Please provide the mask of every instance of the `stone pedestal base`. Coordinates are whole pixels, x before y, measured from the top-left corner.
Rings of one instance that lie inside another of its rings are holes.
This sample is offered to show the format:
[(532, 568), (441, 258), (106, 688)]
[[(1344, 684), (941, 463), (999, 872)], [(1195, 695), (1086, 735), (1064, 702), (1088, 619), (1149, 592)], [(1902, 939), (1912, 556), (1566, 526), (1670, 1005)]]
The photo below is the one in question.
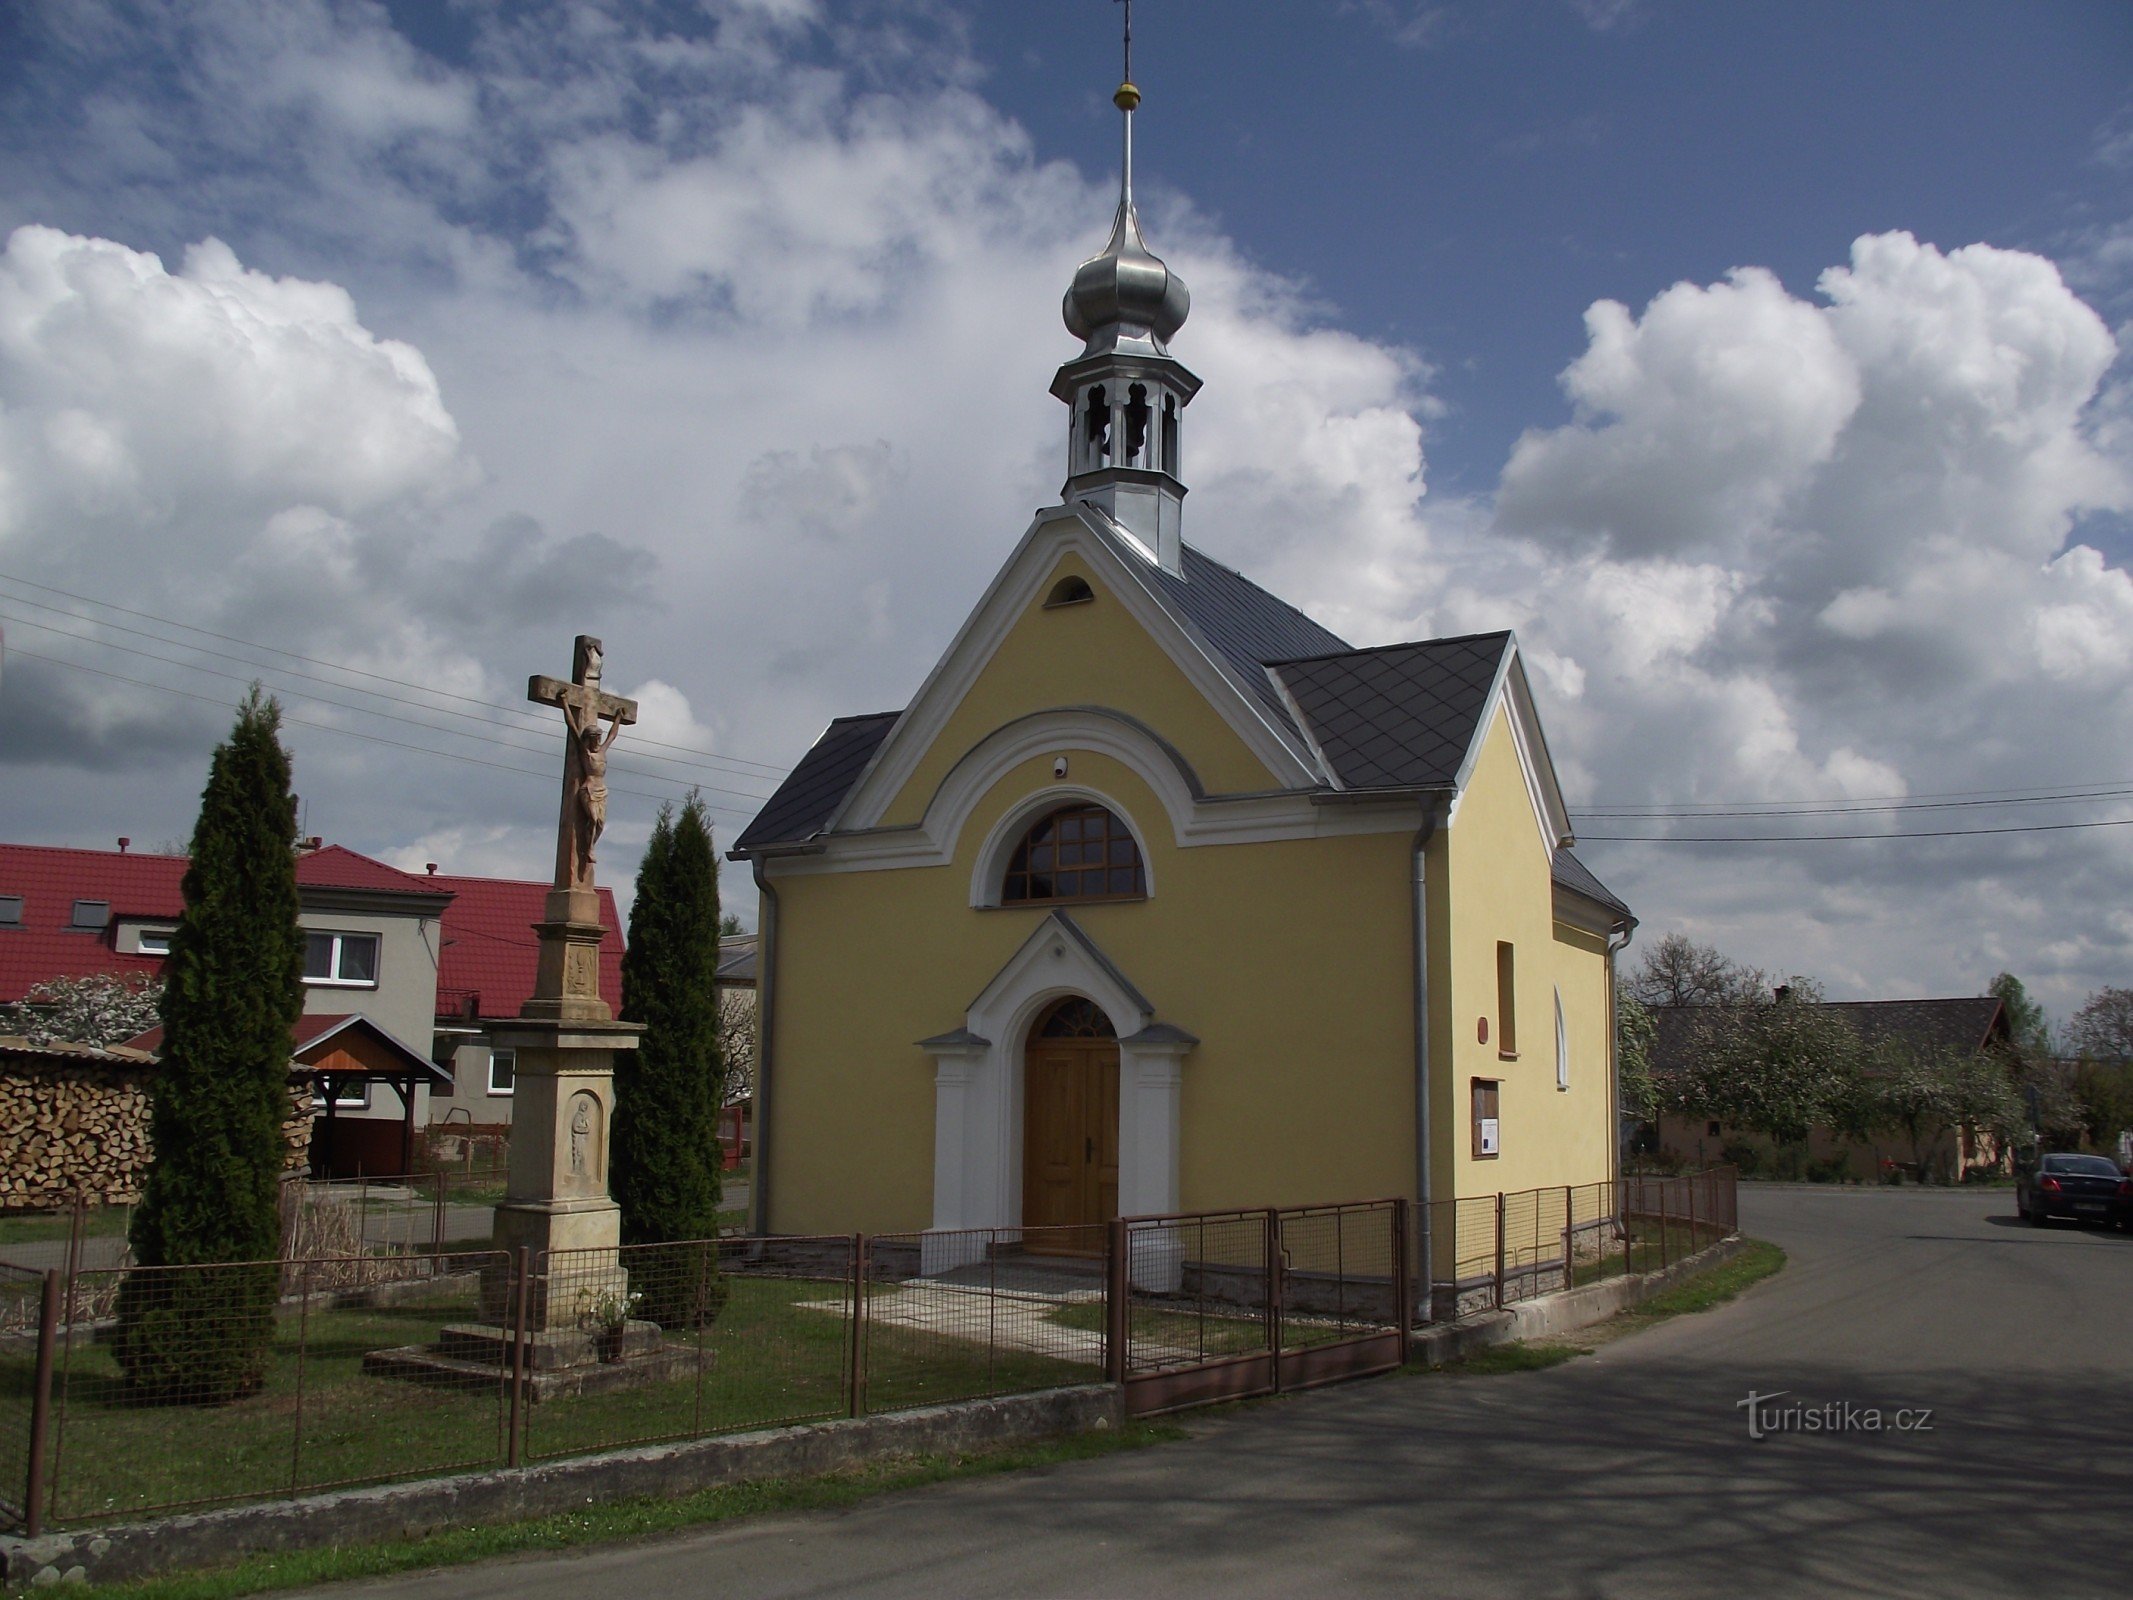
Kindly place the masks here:
[[(524, 1348), (523, 1391), (535, 1401), (651, 1384), (685, 1377), (715, 1359), (712, 1351), (667, 1343), (658, 1324), (632, 1319), (618, 1332), (560, 1329), (528, 1334)], [(464, 1387), (509, 1383), (512, 1367), (514, 1331), (485, 1322), (445, 1326), (436, 1344), (370, 1351), (364, 1358), (365, 1370), (385, 1376)]]

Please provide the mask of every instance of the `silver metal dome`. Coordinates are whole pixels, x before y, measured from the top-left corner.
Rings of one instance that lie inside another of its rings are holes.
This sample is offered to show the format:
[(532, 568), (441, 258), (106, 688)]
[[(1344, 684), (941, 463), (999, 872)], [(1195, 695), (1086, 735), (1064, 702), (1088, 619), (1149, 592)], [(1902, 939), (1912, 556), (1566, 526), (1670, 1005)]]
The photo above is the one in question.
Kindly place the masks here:
[(1167, 342), (1182, 327), (1189, 313), (1190, 295), (1182, 279), (1148, 249), (1141, 233), (1132, 193), (1132, 121), (1140, 95), (1130, 82), (1122, 86), (1116, 99), (1124, 115), (1124, 153), (1121, 172), (1121, 194), (1112, 232), (1103, 250), (1080, 265), (1063, 300), (1062, 315), (1068, 331), (1086, 342), (1088, 354), (1121, 346), (1152, 346), (1156, 353), (1167, 354)]

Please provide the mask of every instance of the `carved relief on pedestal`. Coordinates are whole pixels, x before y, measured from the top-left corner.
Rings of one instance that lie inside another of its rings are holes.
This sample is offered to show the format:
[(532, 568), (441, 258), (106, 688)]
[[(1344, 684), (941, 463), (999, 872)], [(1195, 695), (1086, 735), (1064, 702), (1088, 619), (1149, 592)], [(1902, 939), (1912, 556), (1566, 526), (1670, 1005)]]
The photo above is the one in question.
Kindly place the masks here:
[(603, 1108), (598, 1096), (582, 1089), (571, 1097), (567, 1119), (567, 1171), (572, 1189), (598, 1191), (605, 1188), (604, 1158), (606, 1147), (602, 1132)]

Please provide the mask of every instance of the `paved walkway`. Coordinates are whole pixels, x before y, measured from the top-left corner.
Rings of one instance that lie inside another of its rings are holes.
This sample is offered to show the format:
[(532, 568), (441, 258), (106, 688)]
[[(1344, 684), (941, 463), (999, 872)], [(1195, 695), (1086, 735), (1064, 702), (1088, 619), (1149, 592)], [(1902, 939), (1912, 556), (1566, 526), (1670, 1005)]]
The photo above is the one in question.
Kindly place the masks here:
[[(1301, 1595), (1573, 1597), (2118, 1595), (2133, 1561), (2133, 1237), (2016, 1226), (2005, 1194), (1767, 1190), (1743, 1196), (1746, 1227), (1787, 1246), (1794, 1265), (1735, 1304), (1676, 1320), (1553, 1370), (1491, 1378), (1376, 1379), (1196, 1420), (1190, 1441), (1057, 1468), (950, 1483), (830, 1512), (760, 1518), (694, 1535), (362, 1584), (352, 1592), (417, 1600), (574, 1600), (588, 1592), (626, 1592), (638, 1600), (730, 1593), (754, 1597), (1182, 1595), (1235, 1600)], [(1740, 1403), (1752, 1391), (1814, 1406), (1932, 1409), (1930, 1431), (1787, 1432), (1755, 1443)]]

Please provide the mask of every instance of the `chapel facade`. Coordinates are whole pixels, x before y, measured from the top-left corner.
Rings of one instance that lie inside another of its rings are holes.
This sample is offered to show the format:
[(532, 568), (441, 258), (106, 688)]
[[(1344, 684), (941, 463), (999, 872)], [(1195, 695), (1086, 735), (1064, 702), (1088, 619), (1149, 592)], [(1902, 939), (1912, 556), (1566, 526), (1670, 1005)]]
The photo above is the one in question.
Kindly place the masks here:
[(1041, 510), (908, 706), (834, 720), (734, 844), (762, 893), (754, 1227), (789, 1234), (1078, 1226), (1125, 1215), (1403, 1196), (1437, 1199), (1613, 1179), (1618, 1161), (1612, 973), (1635, 918), (1580, 862), (1516, 638), (1504, 631), (1357, 649), (1184, 539), (1183, 417), (1201, 383), (1169, 349), (1190, 311), (1186, 285), (1145, 245), (1131, 189), (1134, 87), (1125, 84), (1122, 192), (1109, 241), (1073, 275), (1063, 319), (1082, 345), (1051, 386), (1068, 410), (1067, 475), (1059, 505)]

